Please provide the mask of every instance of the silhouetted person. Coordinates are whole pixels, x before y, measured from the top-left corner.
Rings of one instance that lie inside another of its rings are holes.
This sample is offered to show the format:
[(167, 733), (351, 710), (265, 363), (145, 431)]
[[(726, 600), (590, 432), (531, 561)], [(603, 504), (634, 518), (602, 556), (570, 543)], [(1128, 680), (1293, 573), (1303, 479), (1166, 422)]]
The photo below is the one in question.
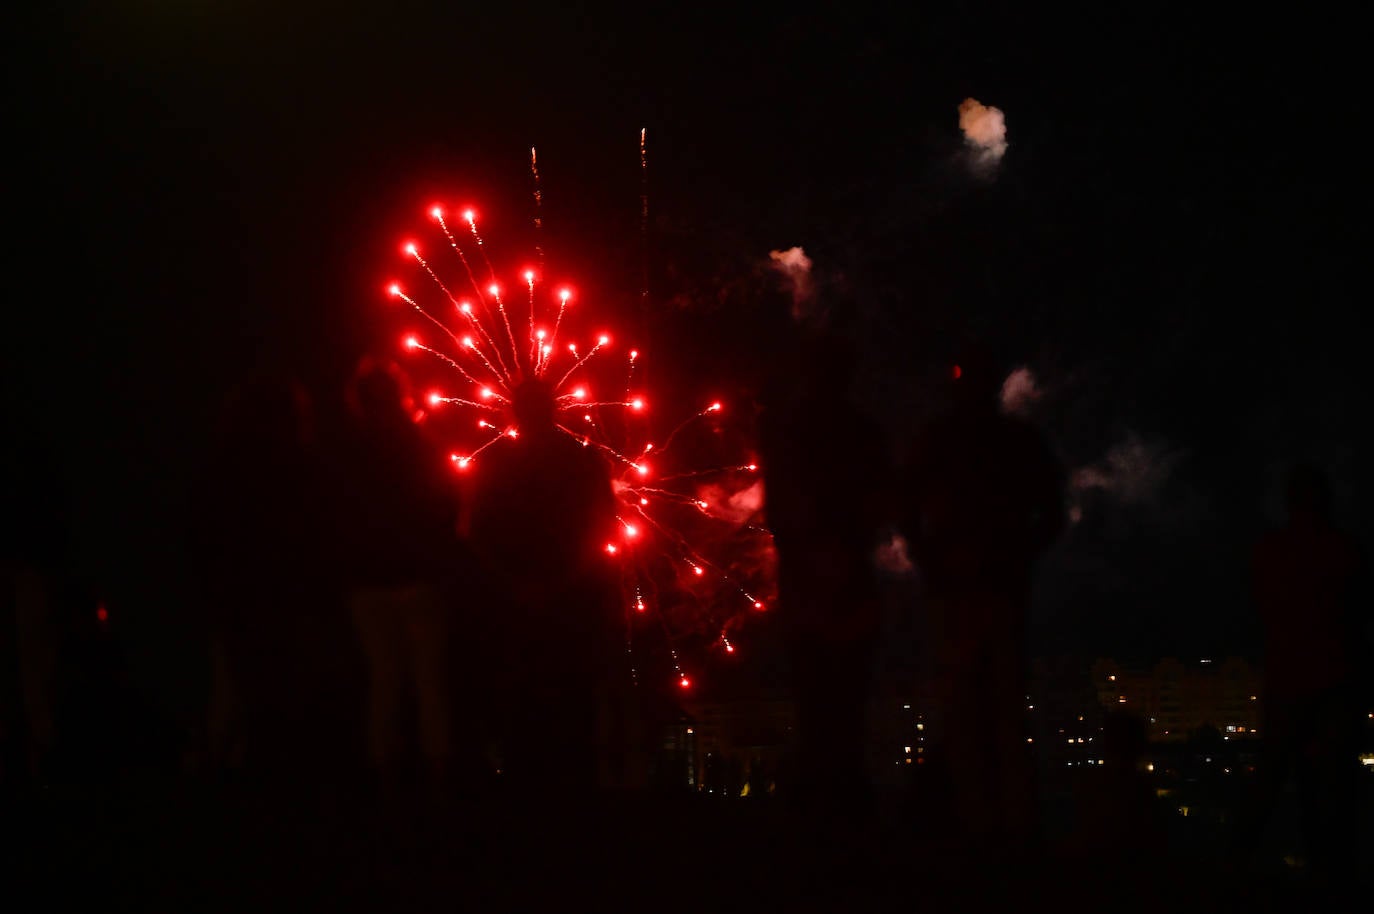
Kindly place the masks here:
[(324, 583), (325, 551), (321, 465), (315, 443), (309, 395), (298, 381), (268, 374), (243, 384), (229, 396), (210, 458), (191, 505), (196, 564), (210, 615), (213, 668), (209, 730), (212, 752), (219, 765), (246, 770), (256, 779), (317, 782), (324, 763), (340, 753), (340, 707), (345, 704), (331, 672), (347, 642), (343, 622)]
[(609, 691), (628, 687), (629, 677), (623, 666), (625, 636), (616, 565), (605, 549), (617, 529), (615, 502), (607, 464), (594, 447), (584, 445), (556, 427), (556, 401), (547, 383), (530, 380), (515, 388), (513, 402), (518, 437), (495, 444), (469, 466), (466, 531), (487, 572), (484, 644), (488, 645), (488, 688), (493, 705), (491, 729), (503, 777), (525, 789), (559, 795), (587, 792), (596, 786), (601, 728)]
[(348, 604), (367, 664), (366, 736), (369, 765), (388, 791), (394, 791), (413, 773), (441, 792), (450, 788), (459, 760), (455, 737), (457, 680), (454, 667), (455, 609), (450, 585), (462, 577), (467, 563), (457, 536), (458, 486), (441, 453), (424, 437), (414, 415), (408, 381), (395, 364), (363, 358), (346, 393), (352, 423), (344, 450), (339, 497), (346, 510), (340, 518), (345, 547), (342, 565)]
[[(1366, 682), (1368, 604), (1362, 601), (1365, 569), (1357, 542), (1331, 521), (1329, 484), (1323, 472), (1307, 464), (1292, 468), (1286, 482), (1286, 522), (1256, 543), (1253, 559), (1253, 596), (1264, 628), (1263, 701), (1260, 733), (1265, 749), (1257, 816), (1267, 818), (1283, 785), (1291, 779), (1297, 787), (1304, 843), (1314, 875), (1325, 881), (1348, 876), (1355, 865), (1359, 735), (1362, 695)], [(1264, 823), (1257, 820), (1249, 834), (1257, 834)]]
[(1118, 874), (1129, 869), (1143, 876), (1146, 861), (1155, 860), (1167, 837), (1154, 790), (1143, 768), (1148, 742), (1148, 727), (1144, 718), (1135, 712), (1117, 711), (1105, 715), (1099, 741), (1097, 765), (1088, 766), (1075, 777), (1075, 830), (1071, 840), (1073, 850), (1096, 860), (1096, 865), (1110, 864)]
[(51, 773), (57, 739), (56, 725), (59, 662), (67, 627), (62, 610), (63, 584), (70, 568), (65, 495), (57, 474), (56, 455), (48, 448), (39, 422), (8, 422), (5, 432), (14, 439), (5, 446), (0, 472), (0, 523), (4, 527), (0, 548), (0, 666), (0, 780), (6, 788), (46, 779)]
[(777, 329), (775, 339), (783, 343), (768, 361), (769, 377), (761, 392), (760, 430), (767, 517), (778, 554), (778, 610), (784, 619), (798, 715), (798, 740), (794, 790), (801, 810), (824, 826), (838, 814), (862, 812), (868, 783), (864, 766), (865, 714), (874, 650), (879, 630), (878, 581), (873, 562), (890, 468), (879, 428), (849, 396), (856, 360), (852, 344), (817, 318), (803, 319)]
[(920, 429), (900, 473), (900, 527), (920, 574), (933, 654), (936, 718), (931, 733), (940, 746), (957, 818), (969, 838), (1028, 839), (1034, 826), (1035, 791), (1032, 760), (1026, 741), (1026, 625), (1032, 575), (1036, 559), (1061, 530), (1064, 522), (1063, 472), (1036, 428), (999, 410), (1000, 374), (981, 347), (971, 346), (950, 366), (952, 406)]

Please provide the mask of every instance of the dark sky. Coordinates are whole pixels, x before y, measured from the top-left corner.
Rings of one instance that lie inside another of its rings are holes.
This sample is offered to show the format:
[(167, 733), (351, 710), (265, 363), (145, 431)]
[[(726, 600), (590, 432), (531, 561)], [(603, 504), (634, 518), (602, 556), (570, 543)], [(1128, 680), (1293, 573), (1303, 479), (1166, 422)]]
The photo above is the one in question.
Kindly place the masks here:
[[(1090, 13), (1048, 14), (1033, 4), (753, 8), (641, 4), (602, 14), (521, 4), (244, 4), (125, 2), (26, 14), (9, 28), (11, 270), (6, 386), (21, 451), (51, 473), (55, 503), (66, 503), (77, 563), (98, 589), (121, 585), (176, 613), (175, 579), (186, 486), (204, 460), (208, 429), (226, 388), (261, 367), (289, 366), (326, 398), (358, 351), (398, 332), (379, 292), (396, 266), (396, 243), (423, 225), (423, 208), (435, 199), (528, 213), (528, 147), (539, 147), (550, 263), (602, 288), (612, 311), (638, 282), (639, 128), (648, 127), (656, 269), (701, 292), (723, 264), (757, 263), (770, 249), (803, 245), (840, 308), (853, 314), (865, 361), (864, 401), (901, 441), (954, 340), (971, 331), (993, 341), (1008, 366), (1028, 365), (1044, 392), (1034, 414), (1073, 468), (1100, 463), (1114, 448), (1138, 455), (1135, 497), (1098, 498), (1050, 561), (1037, 613), (1047, 645), (1119, 652), (1226, 650), (1246, 644), (1245, 550), (1268, 519), (1276, 473), (1292, 458), (1314, 458), (1333, 473), (1343, 519), (1368, 537), (1370, 504), (1357, 421), (1365, 337), (1357, 332), (1347, 201), (1362, 171), (1348, 25), (1305, 4), (1306, 20), (1214, 19), (1156, 4), (1103, 4)], [(1010, 148), (994, 177), (979, 179), (968, 169), (955, 109), (969, 95), (1005, 111)], [(713, 367), (739, 354), (729, 311), (704, 307), (685, 315), (662, 312), (647, 334), (681, 328)]]

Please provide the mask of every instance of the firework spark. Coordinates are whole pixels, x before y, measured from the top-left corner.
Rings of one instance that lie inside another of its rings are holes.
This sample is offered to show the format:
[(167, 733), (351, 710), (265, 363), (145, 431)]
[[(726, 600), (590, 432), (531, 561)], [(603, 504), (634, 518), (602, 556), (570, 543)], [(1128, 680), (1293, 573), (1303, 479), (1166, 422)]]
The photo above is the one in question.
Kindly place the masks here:
[[(740, 652), (730, 633), (750, 614), (766, 610), (772, 590), (767, 571), (732, 554), (732, 536), (772, 540), (739, 506), (748, 500), (721, 498), (720, 492), (761, 492), (757, 463), (747, 460), (695, 470), (673, 445), (695, 428), (718, 420), (727, 407), (711, 399), (656, 441), (649, 433), (650, 398), (635, 388), (640, 349), (630, 349), (623, 359), (611, 357), (615, 347), (611, 334), (599, 333), (586, 345), (561, 340), (576, 298), (566, 286), (546, 287), (540, 270), (521, 271), (528, 302), (528, 321), (513, 319), (471, 210), (462, 212), (471, 236), (462, 243), (450, 229), (442, 206), (429, 210), (443, 241), (456, 257), (458, 281), (445, 281), (442, 268), (426, 258), (417, 240), (402, 247), (419, 272), (419, 286), (412, 290), (395, 281), (387, 292), (425, 318), (434, 331), (427, 340), (417, 331), (405, 337), (406, 350), (425, 356), (447, 373), (449, 387), (429, 392), (430, 410), (450, 413), (456, 427), (468, 430), (465, 444), (449, 456), (453, 467), (461, 473), (479, 459), (494, 460), (521, 435), (511, 392), (528, 379), (541, 380), (551, 388), (557, 429), (607, 458), (618, 511), (618, 535), (598, 548), (623, 571), (628, 646), (632, 648), (638, 619), (652, 619), (665, 636), (677, 686), (688, 689), (695, 679), (684, 671), (678, 649), (688, 637), (733, 657)], [(473, 247), (488, 273), (482, 284), (472, 268)], [(454, 290), (470, 287), (470, 298)]]

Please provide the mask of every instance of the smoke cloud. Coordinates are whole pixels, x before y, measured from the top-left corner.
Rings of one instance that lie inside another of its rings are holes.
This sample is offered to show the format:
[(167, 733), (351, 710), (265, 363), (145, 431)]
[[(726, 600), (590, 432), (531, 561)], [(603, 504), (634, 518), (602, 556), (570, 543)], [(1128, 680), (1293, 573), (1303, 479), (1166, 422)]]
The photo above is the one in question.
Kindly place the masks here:
[(732, 492), (721, 485), (715, 484), (704, 486), (698, 491), (698, 498), (706, 503), (706, 509), (711, 515), (738, 525), (749, 523), (762, 509), (764, 504), (764, 483), (760, 480), (745, 488)]
[(1003, 112), (995, 107), (985, 106), (973, 98), (966, 98), (959, 106), (959, 125), (964, 134), (966, 143), (970, 148), (975, 165), (988, 168), (996, 166), (1007, 149), (1006, 128)]
[(808, 315), (810, 305), (814, 297), (814, 289), (811, 274), (812, 261), (806, 255), (800, 246), (784, 250), (769, 251), (771, 266), (785, 277), (790, 287), (793, 303), (792, 312), (794, 319), (802, 319)]
[(1132, 431), (1125, 440), (1109, 449), (1103, 459), (1094, 464), (1076, 470), (1071, 476), (1071, 488), (1074, 498), (1070, 510), (1071, 519), (1076, 522), (1082, 515), (1082, 497), (1091, 490), (1099, 490), (1125, 505), (1138, 505), (1152, 503), (1166, 484), (1182, 456), (1179, 452), (1171, 450), (1162, 444), (1146, 442)]
[(873, 558), (874, 564), (881, 570), (895, 575), (902, 576), (908, 575), (914, 572), (914, 565), (909, 554), (908, 544), (904, 537), (895, 531), (890, 533), (887, 539), (879, 544), (875, 551)]
[(1024, 417), (1028, 415), (1036, 402), (1040, 399), (1042, 392), (1033, 373), (1024, 365), (1012, 371), (1004, 381), (1000, 395), (1001, 408), (1006, 413)]

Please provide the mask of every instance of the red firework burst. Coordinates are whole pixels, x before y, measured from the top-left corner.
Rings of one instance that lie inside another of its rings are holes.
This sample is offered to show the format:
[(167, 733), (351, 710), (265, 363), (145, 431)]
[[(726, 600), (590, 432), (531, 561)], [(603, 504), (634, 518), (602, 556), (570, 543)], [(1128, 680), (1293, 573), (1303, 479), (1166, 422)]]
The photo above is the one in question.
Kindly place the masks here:
[[(552, 387), (559, 430), (607, 459), (618, 504), (619, 534), (600, 547), (622, 569), (628, 646), (633, 653), (634, 633), (648, 625), (663, 631), (678, 687), (688, 689), (694, 680), (683, 671), (680, 650), (685, 638), (710, 644), (723, 655), (738, 655), (729, 634), (751, 614), (765, 610), (772, 595), (770, 534), (752, 522), (761, 506), (759, 467), (752, 458), (702, 469), (685, 465), (704, 450), (687, 442), (700, 427), (719, 422), (726, 405), (719, 400), (707, 400), (660, 438), (653, 437), (648, 395), (636, 388), (640, 350), (630, 347), (621, 359), (610, 359), (612, 336), (599, 332), (586, 345), (567, 340), (565, 320), (576, 299), (570, 287), (546, 285), (534, 269), (522, 271), (515, 296), (500, 282), (487, 256), (474, 211), (461, 212), (465, 229), (455, 232), (445, 209), (436, 205), (429, 212), (450, 261), (447, 267), (430, 262), (417, 242), (405, 243), (403, 252), (423, 275), (418, 292), (392, 282), (387, 292), (422, 315), (434, 329), (426, 336), (413, 332), (403, 340), (406, 350), (427, 355), (450, 372), (451, 386), (428, 393), (430, 409), (454, 410), (457, 435), (468, 440), (449, 457), (455, 469), (462, 472), (476, 460), (500, 460), (503, 445), (521, 436), (513, 406), (514, 392), (522, 382), (537, 378)], [(485, 276), (480, 281), (473, 259), (478, 259)]]

